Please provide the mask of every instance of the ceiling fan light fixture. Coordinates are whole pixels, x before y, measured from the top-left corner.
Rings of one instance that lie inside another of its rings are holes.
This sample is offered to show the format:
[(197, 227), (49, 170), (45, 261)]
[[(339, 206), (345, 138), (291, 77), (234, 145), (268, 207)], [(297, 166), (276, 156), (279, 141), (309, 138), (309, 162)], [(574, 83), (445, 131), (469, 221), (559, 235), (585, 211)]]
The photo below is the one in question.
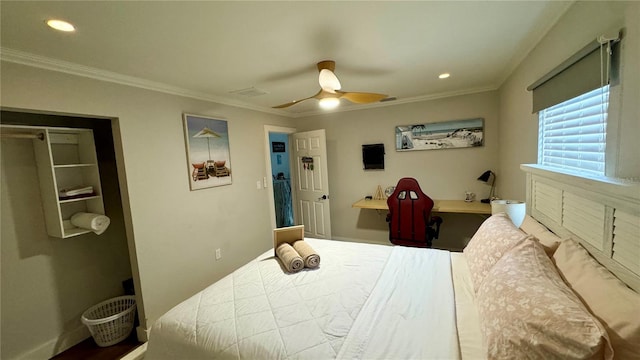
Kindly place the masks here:
[(71, 32), (75, 31), (75, 27), (70, 23), (62, 20), (56, 19), (50, 19), (46, 21), (46, 24), (50, 27), (56, 30), (66, 32)]
[(337, 107), (338, 106), (340, 102), (339, 98), (329, 97), (325, 98), (323, 98), (319, 100), (319, 106), (324, 109), (327, 110), (333, 109)]
[(320, 86), (323, 90), (335, 93), (335, 90), (341, 90), (341, 85), (338, 79), (334, 73), (330, 70), (326, 69), (321, 69), (319, 75), (319, 82)]
[(298, 100), (274, 106), (272, 108), (279, 109), (287, 108), (305, 100), (314, 99), (320, 100), (319, 105), (324, 109), (332, 109), (336, 107), (340, 104), (340, 98), (356, 104), (368, 104), (381, 101), (389, 96), (385, 94), (381, 94), (365, 92), (346, 92), (341, 90), (341, 84), (334, 73), (335, 63), (333, 60), (325, 60), (316, 64), (319, 71), (318, 79), (321, 89), (314, 95)]

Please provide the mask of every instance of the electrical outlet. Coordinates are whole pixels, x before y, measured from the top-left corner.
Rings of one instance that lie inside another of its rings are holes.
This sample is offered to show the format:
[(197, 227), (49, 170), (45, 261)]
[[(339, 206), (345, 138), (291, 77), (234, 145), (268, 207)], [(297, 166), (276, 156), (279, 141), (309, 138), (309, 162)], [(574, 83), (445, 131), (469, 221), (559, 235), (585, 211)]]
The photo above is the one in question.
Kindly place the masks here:
[(220, 260), (222, 256), (221, 253), (221, 249), (219, 248), (218, 247), (215, 251), (215, 256), (216, 260)]
[(262, 183), (259, 179), (256, 183), (256, 185), (257, 189), (261, 189)]

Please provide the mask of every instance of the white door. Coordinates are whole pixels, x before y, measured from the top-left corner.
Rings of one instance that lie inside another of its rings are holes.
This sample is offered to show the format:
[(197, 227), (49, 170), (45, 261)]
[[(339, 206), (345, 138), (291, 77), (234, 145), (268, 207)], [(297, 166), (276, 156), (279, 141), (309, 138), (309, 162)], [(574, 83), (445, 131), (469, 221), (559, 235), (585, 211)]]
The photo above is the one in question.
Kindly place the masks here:
[(298, 222), (304, 225), (305, 236), (317, 238), (331, 238), (330, 207), (330, 202), (328, 180), (328, 173), (325, 129), (291, 134), (292, 159), (292, 169), (294, 200), (294, 215)]

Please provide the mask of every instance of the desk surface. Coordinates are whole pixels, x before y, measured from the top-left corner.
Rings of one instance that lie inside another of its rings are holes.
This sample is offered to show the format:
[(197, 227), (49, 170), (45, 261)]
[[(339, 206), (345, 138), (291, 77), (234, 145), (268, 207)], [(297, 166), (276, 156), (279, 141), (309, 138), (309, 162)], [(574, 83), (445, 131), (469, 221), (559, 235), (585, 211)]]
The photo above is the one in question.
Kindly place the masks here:
[[(477, 201), (471, 202), (466, 202), (463, 200), (434, 200), (434, 206), (431, 212), (452, 213), (483, 214), (491, 214), (491, 204), (483, 203)], [(380, 210), (388, 210), (386, 200), (372, 200), (362, 199), (352, 204), (353, 208), (371, 209)]]

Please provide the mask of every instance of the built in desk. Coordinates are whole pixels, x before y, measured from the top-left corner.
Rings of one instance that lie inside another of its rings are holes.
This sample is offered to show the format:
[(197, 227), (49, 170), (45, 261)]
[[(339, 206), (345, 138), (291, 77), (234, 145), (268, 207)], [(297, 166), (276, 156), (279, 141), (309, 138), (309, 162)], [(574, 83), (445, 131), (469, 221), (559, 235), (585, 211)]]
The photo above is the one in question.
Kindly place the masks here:
[[(487, 203), (483, 203), (478, 201), (468, 202), (461, 200), (434, 200), (434, 206), (431, 212), (450, 213), (479, 214), (491, 214), (491, 205)], [(381, 210), (388, 210), (388, 208), (386, 200), (373, 200), (361, 199), (351, 205), (355, 208)]]

